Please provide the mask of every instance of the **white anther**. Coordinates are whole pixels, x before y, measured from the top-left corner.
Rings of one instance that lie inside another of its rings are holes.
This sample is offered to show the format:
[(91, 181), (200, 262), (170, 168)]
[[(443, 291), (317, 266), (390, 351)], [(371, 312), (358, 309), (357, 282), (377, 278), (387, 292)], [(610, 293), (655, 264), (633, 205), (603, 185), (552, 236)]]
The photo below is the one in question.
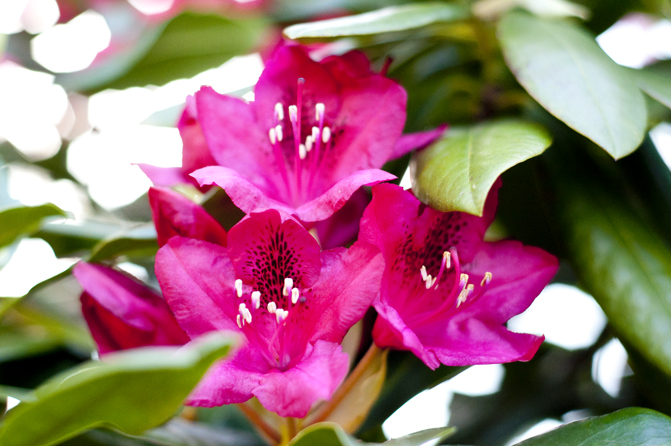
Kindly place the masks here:
[(251, 295), (251, 300), (252, 304), (255, 309), (259, 309), (260, 308), (260, 304), (261, 292), (259, 291), (253, 291)]
[(423, 264), (421, 268), (420, 267), (420, 272), (422, 279), (422, 281), (426, 282), (428, 276), (427, 275), (427, 271), (425, 266)]
[(461, 287), (465, 287), (468, 282), (469, 277), (468, 274), (462, 273), (460, 276), (460, 285)]
[(311, 135), (312, 137), (315, 142), (318, 140), (319, 136), (319, 128), (315, 126), (313, 126)]
[(246, 308), (246, 304), (244, 303), (240, 303), (239, 306), (239, 312), (242, 313)]
[(298, 110), (296, 105), (291, 105), (288, 107), (289, 113), (289, 117), (292, 123), (296, 123), (298, 119), (298, 118), (297, 114)]
[(275, 128), (276, 135), (277, 139), (277, 141), (281, 142), (283, 139), (283, 132), (282, 127), (281, 125), (277, 125)]
[(300, 144), (299, 147), (299, 157), (302, 161), (303, 160), (306, 158), (307, 154), (307, 150), (305, 145), (304, 144)]
[(474, 285), (473, 284), (469, 284), (466, 289), (467, 295), (467, 297), (471, 297), (469, 296), (473, 293), (474, 287)]
[(252, 320), (252, 316), (250, 311), (246, 308), (244, 308), (241, 314), (242, 314), (242, 316), (248, 324), (251, 324)]
[(271, 128), (269, 131), (269, 138), (272, 145), (275, 145), (277, 139), (276, 134), (275, 128)]
[(331, 136), (331, 131), (329, 127), (324, 127), (322, 133), (322, 141), (323, 143), (327, 143), (329, 140)]
[(298, 288), (293, 288), (291, 294), (291, 298), (292, 304), (297, 304), (298, 301), (300, 296), (300, 292)]
[(308, 153), (312, 150), (313, 144), (313, 139), (311, 135), (309, 135), (306, 137), (305, 146), (306, 152), (308, 152)]
[(280, 324), (285, 321), (288, 316), (289, 312), (280, 308), (278, 308), (275, 314), (276, 316), (277, 323)]
[(484, 277), (482, 281), (481, 282), (481, 286), (485, 286), (485, 284), (489, 284), (492, 278), (492, 273), (490, 272), (486, 272)]
[(325, 111), (325, 105), (322, 103), (318, 103), (315, 105), (316, 115), (316, 120), (320, 121), (321, 115), (322, 117)]
[(457, 308), (465, 301), (467, 297), (467, 293), (468, 293), (466, 289), (463, 289), (460, 293), (457, 299)]
[(431, 287), (434, 282), (434, 281), (431, 275), (427, 275), (427, 280), (426, 278), (425, 283), (426, 289), (432, 288)]
[(236, 279), (235, 282), (235, 287), (236, 293), (238, 298), (242, 297), (243, 292), (242, 289), (242, 280), (240, 279)]
[(284, 119), (284, 110), (282, 104), (278, 102), (275, 106), (275, 113), (278, 120), (280, 121)]
[(236, 318), (236, 321), (239, 328), (242, 328), (241, 317), (241, 316), (239, 313)]
[(443, 256), (443, 258), (445, 262), (445, 267), (449, 269), (451, 266), (451, 253), (447, 251), (444, 251)]
[(272, 314), (276, 313), (277, 308), (277, 304), (273, 301), (272, 301), (267, 304), (267, 308), (268, 312)]
[(285, 278), (284, 283), (283, 294), (285, 297), (290, 295), (288, 294), (290, 294), (293, 287), (293, 280), (290, 278)]

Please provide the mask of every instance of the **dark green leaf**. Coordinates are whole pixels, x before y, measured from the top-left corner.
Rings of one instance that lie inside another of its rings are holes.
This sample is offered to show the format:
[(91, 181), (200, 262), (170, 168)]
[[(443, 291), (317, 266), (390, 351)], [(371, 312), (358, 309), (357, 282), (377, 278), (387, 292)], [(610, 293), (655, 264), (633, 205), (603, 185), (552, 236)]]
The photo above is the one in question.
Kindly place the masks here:
[(640, 144), (645, 134), (646, 126), (646, 109), (644, 99), (628, 70), (612, 61), (600, 48), (592, 36), (582, 29), (567, 22), (538, 18), (522, 12), (512, 12), (503, 17), (498, 28), (498, 35), (507, 63), (519, 82), (533, 98), (556, 117), (606, 150), (613, 158), (618, 159), (633, 152)]
[(290, 442), (288, 446), (354, 446), (358, 445), (363, 446), (367, 445), (380, 444), (392, 446), (419, 446), (431, 440), (444, 438), (454, 431), (454, 428), (440, 428), (430, 429), (414, 433), (404, 437), (395, 439), (382, 443), (363, 443), (355, 439), (348, 436), (342, 428), (337, 423), (317, 423), (303, 430)]
[(540, 125), (513, 121), (504, 121), (482, 124), (466, 129), (454, 129), (449, 131), (446, 136), (428, 148), (414, 154), (411, 164), (414, 193), (421, 201), (440, 211), (458, 211), (481, 215), (489, 191), (494, 182), (504, 171), (521, 162), (542, 153), (551, 143), (551, 136)]
[(153, 225), (147, 224), (130, 229), (122, 234), (103, 241), (94, 247), (89, 262), (98, 262), (123, 255), (130, 256), (153, 256), (158, 249), (155, 229)]
[(49, 243), (57, 257), (66, 257), (92, 249), (103, 240), (110, 239), (124, 230), (123, 226), (118, 223), (108, 223), (93, 221), (86, 221), (76, 224), (58, 224), (46, 223), (34, 236), (41, 238)]
[(565, 425), (547, 433), (518, 443), (519, 446), (553, 446), (557, 445), (568, 446), (599, 445), (648, 446), (671, 445), (671, 418), (652, 410), (639, 408), (626, 408), (608, 415), (590, 418)]
[(469, 10), (465, 5), (454, 3), (420, 3), (408, 5), (388, 7), (378, 10), (357, 15), (294, 25), (285, 29), (284, 34), (291, 39), (312, 38), (326, 38), (346, 36), (375, 34), (419, 28), (437, 22), (446, 22), (464, 19), (470, 15)]
[(0, 211), (0, 248), (10, 244), (20, 237), (25, 235), (29, 235), (37, 231), (48, 217), (67, 217), (66, 213), (55, 205), (49, 203), (47, 204), (32, 207), (26, 206), (16, 207)]
[(631, 70), (634, 77), (639, 88), (656, 100), (670, 108), (671, 108), (671, 72), (657, 69), (653, 67), (637, 70)]
[(614, 196), (594, 186), (581, 186), (574, 183), (563, 191), (564, 198), (561, 203), (561, 217), (573, 265), (582, 282), (600, 304), (619, 336), (637, 348), (645, 357), (662, 370), (671, 375), (671, 307), (671, 253), (651, 227), (640, 220), (639, 216), (618, 201)]
[(36, 446), (56, 444), (85, 430), (100, 426), (110, 426), (131, 434), (138, 434), (165, 421), (178, 409), (184, 399), (213, 362), (227, 353), (231, 345), (231, 339), (214, 334), (180, 349), (176, 347), (150, 347), (131, 350), (108, 355), (103, 362), (87, 362), (52, 379), (35, 390), (36, 402), (21, 404), (9, 412), (0, 431), (0, 443), (4, 446)]

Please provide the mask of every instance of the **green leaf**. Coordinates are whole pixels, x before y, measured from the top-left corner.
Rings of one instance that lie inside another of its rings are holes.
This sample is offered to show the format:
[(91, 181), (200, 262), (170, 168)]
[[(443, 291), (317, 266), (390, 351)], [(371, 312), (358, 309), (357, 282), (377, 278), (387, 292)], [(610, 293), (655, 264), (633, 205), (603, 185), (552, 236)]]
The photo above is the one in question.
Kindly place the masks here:
[(391, 446), (419, 446), (429, 441), (436, 439), (442, 439), (454, 432), (455, 428), (440, 428), (430, 429), (414, 433), (407, 436), (395, 439), (382, 443), (364, 443), (348, 436), (339, 424), (326, 422), (315, 424), (303, 430), (290, 442), (288, 446), (312, 446), (316, 445), (323, 446), (363, 446), (377, 444), (381, 444)]
[(57, 257), (69, 257), (82, 252), (91, 250), (103, 240), (111, 239), (124, 231), (124, 227), (118, 223), (92, 221), (88, 220), (75, 224), (57, 224), (47, 223), (34, 235), (49, 243)]
[(671, 418), (652, 410), (639, 408), (627, 408), (604, 416), (589, 418), (562, 426), (545, 434), (531, 438), (516, 445), (521, 446), (553, 446), (557, 445), (568, 446), (599, 445), (648, 446), (671, 445)]
[(630, 72), (632, 73), (639, 88), (650, 96), (671, 109), (671, 72), (655, 69), (655, 66), (638, 70), (632, 69)]
[(101, 242), (93, 248), (89, 262), (98, 262), (123, 255), (130, 256), (153, 256), (158, 249), (154, 225), (149, 224), (136, 227)]
[(582, 29), (567, 22), (538, 18), (522, 12), (510, 12), (499, 22), (498, 35), (507, 64), (521, 85), (547, 110), (574, 130), (590, 139), (603, 148), (614, 158), (618, 159), (633, 152), (642, 142), (646, 128), (646, 109), (644, 99), (628, 70), (612, 61), (600, 48), (592, 36)]
[(104, 362), (87, 362), (52, 379), (35, 390), (36, 402), (23, 403), (8, 413), (0, 431), (0, 443), (4, 446), (43, 446), (55, 444), (88, 429), (103, 426), (109, 426), (131, 434), (138, 434), (167, 420), (178, 408), (212, 363), (227, 353), (231, 345), (231, 339), (218, 334), (212, 334), (183, 348), (171, 347), (154, 347), (140, 348), (107, 355)]
[(409, 5), (388, 7), (379, 10), (351, 16), (294, 25), (285, 29), (284, 34), (290, 39), (313, 38), (326, 38), (346, 36), (365, 35), (407, 30), (421, 27), (438, 22), (447, 22), (465, 19), (470, 15), (469, 10), (466, 6), (454, 3), (419, 3)]
[(67, 216), (66, 212), (52, 204), (48, 203), (46, 204), (32, 207), (26, 206), (16, 207), (4, 210), (0, 212), (0, 244), (0, 248), (9, 245), (18, 238), (25, 235), (29, 235), (39, 230), (45, 219), (56, 216), (63, 217)]
[(640, 220), (637, 214), (626, 207), (610, 194), (594, 186), (582, 186), (574, 184), (563, 191), (564, 198), (561, 202), (561, 219), (573, 266), (582, 282), (602, 307), (619, 336), (634, 346), (650, 361), (671, 376), (671, 273), (671, 253), (651, 227)]
[(421, 201), (440, 211), (457, 211), (466, 212), (476, 215), (482, 215), (484, 206), (489, 190), (498, 177), (509, 168), (523, 161), (540, 154), (551, 144), (551, 137), (540, 125), (513, 121), (503, 121), (477, 125), (466, 129), (452, 129), (441, 139), (428, 148), (414, 154), (411, 164), (414, 193)]

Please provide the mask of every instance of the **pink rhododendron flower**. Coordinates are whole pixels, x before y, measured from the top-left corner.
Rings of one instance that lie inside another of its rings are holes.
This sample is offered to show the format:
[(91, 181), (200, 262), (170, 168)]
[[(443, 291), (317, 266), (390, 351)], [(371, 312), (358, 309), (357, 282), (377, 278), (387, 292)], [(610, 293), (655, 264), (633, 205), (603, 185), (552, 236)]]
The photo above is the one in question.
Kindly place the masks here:
[(353, 193), (363, 185), (373, 185), (396, 177), (378, 169), (387, 161), (429, 143), (440, 135), (444, 129), (401, 137), (406, 115), (406, 92), (395, 82), (371, 71), (367, 58), (359, 52), (329, 57), (320, 62), (312, 61), (301, 46), (281, 46), (269, 61), (255, 88), (255, 100), (249, 104), (240, 99), (219, 94), (209, 87), (203, 87), (189, 104), (179, 125), (185, 146), (185, 161), (181, 170), (164, 170), (143, 166), (144, 170), (156, 184), (168, 185), (177, 181), (194, 166), (212, 163), (211, 156), (216, 164), (199, 170), (192, 174), (202, 185), (216, 184), (224, 189), (238, 207), (247, 213), (259, 208), (275, 208), (296, 216), (303, 222), (314, 222), (326, 219), (343, 206)]
[(179, 326), (165, 301), (148, 287), (122, 272), (105, 266), (80, 262), (74, 267), (73, 274), (85, 291), (81, 294), (82, 312), (101, 355), (118, 350), (154, 345), (182, 345), (190, 340)]
[(378, 346), (410, 350), (433, 370), (440, 365), (465, 365), (499, 363), (531, 359), (544, 339), (535, 335), (514, 333), (507, 330), (505, 324), (511, 317), (525, 310), (555, 274), (558, 267), (557, 259), (541, 249), (525, 246), (516, 241), (484, 242), (482, 237), (493, 219), (497, 202), (496, 194), (500, 181), (489, 195), (483, 217), (457, 212), (441, 213), (422, 204), (411, 193), (389, 183), (373, 187), (373, 198), (361, 222), (360, 240), (374, 244), (382, 250), (386, 265), (379, 298), (373, 304), (379, 314), (372, 335)]
[(340, 248), (321, 252), (318, 243), (298, 222), (283, 216), (275, 209), (247, 216), (228, 232), (228, 248), (189, 238), (173, 237), (157, 254), (156, 271), (163, 293), (179, 324), (192, 339), (215, 329), (239, 332), (247, 343), (230, 359), (219, 362), (209, 371), (186, 403), (206, 407), (243, 402), (255, 396), (266, 408), (283, 416), (304, 417), (315, 401), (329, 398), (348, 372), (348, 357), (342, 350), (340, 343), (348, 329), (361, 318), (378, 292), (383, 268), (381, 255), (378, 249), (366, 243), (356, 243), (349, 249)]

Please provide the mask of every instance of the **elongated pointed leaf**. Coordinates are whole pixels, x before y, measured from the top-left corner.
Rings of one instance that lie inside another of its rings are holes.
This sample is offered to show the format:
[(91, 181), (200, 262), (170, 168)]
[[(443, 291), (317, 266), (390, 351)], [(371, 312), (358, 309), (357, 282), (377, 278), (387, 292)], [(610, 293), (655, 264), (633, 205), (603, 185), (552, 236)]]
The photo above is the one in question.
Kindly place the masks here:
[(101, 242), (93, 248), (89, 262), (98, 262), (123, 255), (132, 256), (153, 256), (159, 248), (156, 239), (156, 232), (153, 225), (142, 225), (131, 229)]
[(639, 70), (630, 70), (634, 77), (639, 88), (656, 100), (670, 108), (671, 108), (671, 70), (664, 71), (651, 67)]
[(651, 228), (639, 219), (637, 215), (606, 192), (595, 187), (573, 186), (563, 192), (561, 214), (573, 265), (583, 283), (600, 304), (619, 336), (634, 346), (652, 363), (671, 376), (671, 273), (671, 252)]
[(628, 70), (612, 61), (600, 48), (592, 36), (582, 29), (567, 22), (538, 18), (522, 12), (511, 12), (502, 19), (498, 28), (498, 35), (507, 64), (519, 82), (533, 98), (556, 117), (606, 150), (613, 158), (618, 159), (631, 153), (640, 145), (645, 134), (647, 112), (644, 99)]
[(626, 408), (608, 415), (589, 418), (562, 426), (545, 434), (527, 440), (516, 444), (520, 446), (553, 446), (557, 445), (568, 446), (599, 445), (640, 446), (655, 446), (671, 444), (671, 418), (652, 410), (639, 408)]
[(414, 193), (423, 202), (440, 211), (460, 211), (482, 216), (484, 204), (491, 186), (502, 173), (511, 167), (525, 160), (542, 153), (551, 143), (551, 136), (541, 127), (534, 124), (512, 121), (504, 121), (478, 125), (470, 128), (450, 130), (445, 137), (426, 149), (414, 154), (411, 165)]
[(291, 39), (312, 38), (325, 38), (347, 36), (376, 34), (417, 28), (438, 22), (446, 22), (464, 19), (469, 16), (469, 9), (463, 5), (455, 3), (421, 3), (408, 5), (388, 7), (375, 11), (352, 16), (294, 25), (285, 29), (284, 34)]
[(39, 229), (47, 218), (56, 216), (65, 217), (66, 213), (55, 205), (49, 203), (47, 204), (32, 207), (28, 206), (13, 207), (0, 212), (0, 247), (7, 246), (23, 235), (29, 235), (39, 230)]
[(404, 437), (395, 439), (382, 443), (363, 443), (347, 435), (343, 429), (336, 423), (318, 423), (307, 428), (301, 432), (290, 442), (288, 446), (312, 446), (316, 445), (323, 446), (363, 446), (377, 444), (392, 446), (419, 446), (431, 440), (445, 438), (454, 431), (454, 428), (440, 428), (430, 429), (414, 433)]
[(22, 403), (8, 414), (0, 430), (0, 443), (4, 446), (43, 446), (55, 444), (88, 429), (101, 426), (109, 426), (131, 434), (138, 434), (163, 422), (174, 413), (211, 364), (216, 360), (227, 353), (232, 340), (215, 333), (180, 349), (173, 347), (159, 347), (135, 349), (108, 355), (103, 362), (89, 362), (56, 377), (35, 390), (36, 402)]

